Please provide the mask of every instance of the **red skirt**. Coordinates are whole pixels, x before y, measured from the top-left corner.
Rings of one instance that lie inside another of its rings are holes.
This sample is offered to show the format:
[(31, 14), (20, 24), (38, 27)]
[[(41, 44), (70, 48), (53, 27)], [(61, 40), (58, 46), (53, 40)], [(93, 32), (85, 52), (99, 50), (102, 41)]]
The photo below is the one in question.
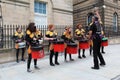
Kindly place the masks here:
[(67, 44), (67, 46), (66, 50), (67, 54), (77, 54), (77, 44), (73, 43), (69, 44)]
[(64, 52), (65, 47), (64, 42), (65, 41), (55, 41), (57, 42), (53, 42), (53, 44), (54, 52)]
[(32, 58), (35, 59), (39, 59), (44, 57), (45, 55), (44, 54), (44, 50), (43, 49), (39, 51), (32, 51)]

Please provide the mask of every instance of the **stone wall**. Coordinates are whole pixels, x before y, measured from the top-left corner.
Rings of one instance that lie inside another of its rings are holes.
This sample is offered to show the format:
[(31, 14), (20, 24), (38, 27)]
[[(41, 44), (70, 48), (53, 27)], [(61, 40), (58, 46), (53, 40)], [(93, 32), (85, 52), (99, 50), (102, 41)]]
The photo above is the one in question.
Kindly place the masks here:
[[(29, 23), (29, 22), (33, 22), (34, 20), (35, 13), (34, 12), (34, 0), (2, 0), (2, 4), (1, 2), (2, 8), (2, 12), (3, 16), (4, 24), (23, 24), (21, 25), (25, 24), (25, 25)], [(49, 24), (53, 23), (51, 24), (62, 25), (67, 25), (65, 24), (73, 25), (73, 13), (72, 15), (73, 9), (73, 5), (72, 0), (36, 0), (38, 1), (45, 2), (47, 5), (47, 20), (48, 24)]]

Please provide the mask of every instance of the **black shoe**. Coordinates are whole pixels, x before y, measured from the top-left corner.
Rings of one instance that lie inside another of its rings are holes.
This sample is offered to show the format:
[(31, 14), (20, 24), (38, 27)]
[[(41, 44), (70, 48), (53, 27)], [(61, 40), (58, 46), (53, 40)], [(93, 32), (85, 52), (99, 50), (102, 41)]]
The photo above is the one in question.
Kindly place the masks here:
[(107, 64), (100, 63), (100, 66), (105, 66)]
[(103, 54), (106, 54), (104, 53), (106, 52), (102, 51)]
[(41, 69), (37, 66), (33, 67), (38, 70)]
[(70, 59), (70, 61), (74, 61), (74, 59)]
[(21, 61), (25, 62), (25, 59), (21, 59)]
[(31, 72), (33, 70), (27, 69), (27, 72)]
[(57, 62), (55, 62), (56, 65), (61, 65)]
[(91, 69), (99, 70), (99, 67), (91, 67)]
[(50, 66), (56, 66), (52, 63), (50, 63)]
[(17, 63), (19, 63), (19, 60), (16, 60)]
[(82, 59), (82, 57), (80, 56), (77, 57), (80, 59)]
[(84, 55), (81, 56), (84, 58), (86, 58), (86, 56)]

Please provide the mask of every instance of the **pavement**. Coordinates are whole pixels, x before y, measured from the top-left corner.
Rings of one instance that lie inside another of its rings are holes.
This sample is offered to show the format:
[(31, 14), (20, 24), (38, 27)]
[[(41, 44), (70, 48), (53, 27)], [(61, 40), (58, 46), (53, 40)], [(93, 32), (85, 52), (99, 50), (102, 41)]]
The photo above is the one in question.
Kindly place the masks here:
[(62, 53), (59, 54), (59, 60), (60, 64), (58, 67), (57, 65), (53, 67), (49, 66), (49, 59), (47, 55), (45, 58), (41, 59), (38, 61), (38, 65), (40, 68), (40, 70), (35, 70), (32, 62), (31, 66), (32, 72), (30, 73), (29, 74), (26, 70), (26, 62), (21, 62), (19, 63), (13, 62), (2, 64), (0, 64), (0, 80), (120, 80), (120, 44), (115, 44), (117, 45), (110, 45), (107, 47), (105, 47), (105, 50), (106, 54), (103, 54), (104, 58), (106, 62), (106, 66), (102, 67), (101, 66), (99, 70), (94, 70), (90, 68), (93, 66), (93, 60), (92, 56), (89, 55), (89, 51), (87, 49), (86, 51), (86, 55), (87, 57), (83, 59), (79, 59), (78, 60), (77, 55), (73, 55), (73, 58), (76, 60), (72, 62), (71, 61), (67, 62), (64, 62), (64, 57)]

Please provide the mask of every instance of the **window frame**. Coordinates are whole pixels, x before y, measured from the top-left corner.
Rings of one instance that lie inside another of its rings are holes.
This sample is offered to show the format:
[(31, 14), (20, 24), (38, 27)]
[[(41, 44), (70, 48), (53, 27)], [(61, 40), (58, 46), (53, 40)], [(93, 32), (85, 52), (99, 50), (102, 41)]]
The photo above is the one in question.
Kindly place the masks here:
[(118, 14), (115, 12), (113, 15), (113, 31), (116, 32), (118, 31)]
[[(47, 15), (47, 3), (45, 2), (38, 1), (34, 1), (34, 13), (38, 15), (43, 15), (43, 16)], [(38, 3), (39, 7), (38, 9), (36, 7), (36, 3)], [(44, 6), (43, 6), (45, 3), (45, 9), (43, 8)], [(40, 7), (42, 4), (42, 8)], [(40, 12), (41, 9), (42, 12)], [(37, 9), (38, 11), (36, 11)], [(41, 4), (41, 5), (40, 6), (40, 4)], [(45, 11), (45, 14), (44, 12)]]

